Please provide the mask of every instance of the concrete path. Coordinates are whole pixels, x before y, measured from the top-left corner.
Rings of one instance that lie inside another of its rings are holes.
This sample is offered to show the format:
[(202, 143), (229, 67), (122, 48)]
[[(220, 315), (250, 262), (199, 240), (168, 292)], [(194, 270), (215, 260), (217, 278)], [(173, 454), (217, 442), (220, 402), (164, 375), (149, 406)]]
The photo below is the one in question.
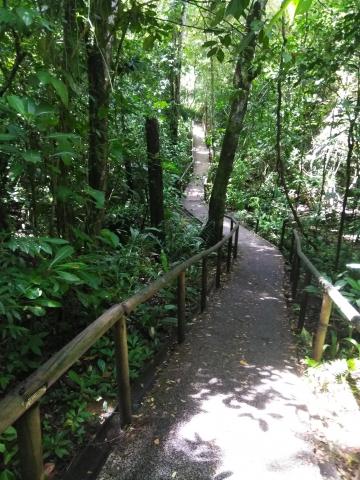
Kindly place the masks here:
[[(234, 268), (230, 279), (211, 298), (206, 312), (194, 319), (185, 343), (177, 347), (174, 353), (158, 374), (156, 384), (145, 400), (131, 428), (126, 433), (120, 445), (115, 447), (100, 475), (100, 480), (225, 480), (318, 480), (339, 478), (322, 454), (319, 458), (311, 427), (312, 420), (311, 405), (314, 401), (307, 384), (297, 375), (294, 342), (288, 326), (286, 306), (282, 290), (284, 261), (277, 249), (242, 227), (239, 238), (240, 258)], [(201, 130), (196, 128), (194, 141), (196, 165), (194, 180), (187, 189), (186, 208), (203, 220), (206, 215), (206, 208), (202, 200), (202, 176), (205, 172), (205, 147), (201, 139)]]
[(206, 220), (208, 213), (208, 209), (204, 199), (204, 185), (209, 167), (209, 151), (204, 142), (204, 132), (202, 126), (199, 124), (195, 124), (193, 128), (193, 153), (194, 165), (192, 178), (186, 189), (183, 204), (184, 208), (197, 218), (204, 222)]

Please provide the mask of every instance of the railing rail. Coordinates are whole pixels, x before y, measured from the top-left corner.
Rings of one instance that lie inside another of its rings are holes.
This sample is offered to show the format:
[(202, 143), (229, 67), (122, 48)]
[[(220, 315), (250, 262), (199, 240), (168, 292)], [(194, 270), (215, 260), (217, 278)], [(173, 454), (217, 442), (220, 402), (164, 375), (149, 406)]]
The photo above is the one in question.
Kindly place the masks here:
[(217, 251), (216, 287), (220, 287), (222, 253), (222, 245), (227, 244), (226, 269), (230, 271), (231, 259), (236, 259), (239, 227), (239, 223), (231, 217), (227, 216), (231, 222), (230, 232), (226, 235), (215, 245), (178, 264), (172, 269), (126, 300), (114, 306), (107, 310), (24, 381), (17, 386), (0, 401), (0, 434), (9, 426), (15, 424), (18, 434), (18, 439), (22, 480), (44, 480), (43, 467), (39, 401), (56, 381), (79, 360), (82, 355), (100, 338), (113, 327), (114, 331), (115, 350), (119, 406), (123, 425), (131, 423), (131, 395), (129, 373), (127, 339), (127, 326), (126, 317), (141, 304), (148, 300), (161, 290), (177, 280), (178, 338), (179, 344), (184, 340), (186, 323), (185, 314), (185, 284), (186, 270), (198, 262), (202, 261), (201, 293), (200, 305), (201, 311), (205, 310), (207, 298), (207, 259), (210, 254)]
[[(293, 300), (296, 298), (301, 271), (301, 267), (304, 267), (305, 273), (305, 277), (300, 300), (300, 308), (297, 329), (299, 333), (302, 329), (305, 322), (306, 310), (308, 302), (308, 293), (305, 287), (309, 286), (313, 278), (314, 278), (323, 290), (322, 303), (319, 321), (313, 344), (313, 358), (317, 361), (321, 360), (333, 304), (336, 306), (341, 315), (353, 325), (353, 327), (360, 331), (360, 314), (331, 282), (321, 274), (309, 259), (302, 251), (301, 240), (300, 236), (296, 229), (292, 229), (292, 234), (289, 255), (289, 260), (291, 263), (291, 272), (290, 276), (292, 293)], [(279, 247), (282, 250), (284, 246), (286, 229), (289, 221), (285, 220), (282, 227)]]

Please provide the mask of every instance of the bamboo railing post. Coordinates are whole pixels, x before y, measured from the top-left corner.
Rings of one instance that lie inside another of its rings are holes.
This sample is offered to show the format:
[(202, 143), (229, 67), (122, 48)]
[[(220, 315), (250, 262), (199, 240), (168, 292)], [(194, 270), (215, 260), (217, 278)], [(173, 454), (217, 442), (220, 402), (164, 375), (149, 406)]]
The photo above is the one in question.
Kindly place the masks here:
[(202, 312), (206, 309), (207, 295), (207, 257), (203, 257), (202, 262), (202, 269), (201, 290), (201, 303), (200, 308), (201, 306), (201, 312)]
[(185, 271), (181, 271), (177, 279), (177, 306), (178, 328), (178, 343), (182, 343), (185, 339), (185, 320), (186, 322), (185, 313)]
[(16, 427), (18, 438), (18, 445), (20, 458), (21, 478), (23, 480), (42, 480), (45, 478), (44, 474), (41, 427), (39, 402), (37, 402), (26, 411), (16, 422)]
[(233, 256), (234, 260), (237, 256), (238, 250), (238, 245), (239, 229), (239, 225), (238, 225), (236, 230), (235, 237), (234, 253)]
[(257, 218), (255, 228), (255, 233), (258, 233), (259, 225), (259, 218)]
[(306, 287), (310, 285), (312, 276), (310, 272), (306, 271), (303, 289), (301, 297), (300, 306), (299, 316), (297, 326), (297, 331), (299, 334), (302, 330), (304, 326), (305, 321), (306, 311), (308, 300), (308, 295), (309, 295), (306, 289)]
[(293, 257), (292, 276), (292, 299), (294, 300), (296, 299), (298, 282), (300, 274), (300, 260), (297, 254), (297, 252), (295, 252)]
[(227, 268), (227, 273), (229, 273), (231, 268), (231, 264), (232, 246), (232, 238), (234, 237), (230, 237), (228, 241), (227, 252), (227, 261), (226, 266), (227, 264), (226, 270)]
[(219, 247), (217, 253), (216, 272), (215, 285), (217, 289), (220, 287), (221, 275), (221, 265), (222, 249), (223, 248)]
[(131, 392), (130, 383), (127, 337), (126, 317), (122, 316), (114, 325), (115, 352), (116, 358), (116, 370), (118, 394), (118, 400), (121, 417), (121, 425), (125, 426), (130, 424), (132, 420)]
[(332, 301), (330, 297), (327, 292), (324, 292), (323, 295), (322, 305), (321, 309), (319, 322), (318, 327), (315, 338), (313, 349), (313, 359), (319, 362), (321, 360), (328, 326), (331, 313)]
[(295, 237), (294, 233), (292, 233), (290, 249), (289, 254), (289, 262), (291, 263), (293, 259), (294, 250), (295, 242)]
[(280, 239), (279, 248), (281, 250), (283, 250), (284, 244), (285, 235), (287, 223), (287, 219), (286, 218), (283, 222), (281, 231), (281, 235)]

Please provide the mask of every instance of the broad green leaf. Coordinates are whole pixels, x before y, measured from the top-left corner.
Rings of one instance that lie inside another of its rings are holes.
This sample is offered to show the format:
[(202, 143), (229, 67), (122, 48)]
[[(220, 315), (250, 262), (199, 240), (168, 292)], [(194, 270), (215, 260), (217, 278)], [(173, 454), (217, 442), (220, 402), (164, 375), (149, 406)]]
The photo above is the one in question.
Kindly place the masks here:
[(17, 112), (24, 116), (26, 116), (27, 113), (23, 99), (15, 95), (9, 95), (11, 96), (7, 96), (7, 101), (10, 107)]
[(214, 27), (220, 23), (223, 19), (225, 15), (225, 4), (222, 4), (218, 9), (214, 17), (214, 18), (211, 22), (211, 26)]
[(58, 250), (52, 262), (51, 262), (49, 266), (50, 268), (54, 266), (54, 265), (71, 256), (74, 252), (74, 248), (69, 245), (66, 245)]
[(22, 157), (28, 162), (31, 163), (36, 164), (41, 162), (41, 156), (39, 152), (30, 150), (22, 153)]
[(311, 7), (313, 0), (299, 0), (295, 13), (295, 15), (302, 14), (306, 13)]
[(168, 107), (168, 102), (159, 100), (159, 101), (154, 102), (153, 107), (156, 109), (162, 109)]
[(234, 17), (235, 19), (239, 19), (240, 16), (245, 10), (249, 4), (250, 0), (230, 0), (230, 1), (226, 9), (226, 15), (230, 15)]
[(51, 80), (51, 76), (49, 72), (44, 70), (40, 70), (42, 71), (38, 71), (36, 74), (40, 81), (42, 83), (45, 85), (49, 84)]
[(27, 8), (18, 8), (17, 7), (16, 12), (18, 16), (22, 21), (26, 27), (28, 27), (33, 23), (35, 16), (36, 18), (36, 14), (34, 11)]
[(54, 300), (48, 299), (39, 299), (37, 302), (39, 305), (50, 308), (58, 308), (62, 306), (63, 305), (59, 302)]
[(70, 370), (68, 373), (68, 377), (73, 381), (79, 385), (81, 386), (83, 382), (82, 381), (81, 377), (73, 370)]
[(12, 441), (16, 439), (17, 437), (17, 431), (13, 426), (9, 426), (3, 433), (3, 434), (7, 441)]
[(9, 141), (14, 140), (18, 137), (17, 136), (13, 134), (1, 133), (0, 134), (0, 141)]
[(37, 76), (42, 84), (47, 85), (51, 84), (65, 106), (68, 106), (68, 90), (66, 86), (63, 81), (57, 78), (45, 70), (42, 70), (37, 72)]
[(45, 241), (52, 244), (62, 245), (70, 243), (68, 241), (60, 238), (45, 237), (41, 237), (41, 240)]
[(26, 299), (27, 298), (33, 300), (38, 298), (41, 297), (42, 293), (43, 293), (41, 289), (39, 288), (33, 288), (25, 292)]
[(225, 57), (225, 55), (222, 49), (219, 48), (216, 54), (216, 57), (219, 62), (222, 63)]
[(217, 45), (218, 42), (214, 40), (210, 40), (212, 41), (208, 41), (204, 42), (202, 46), (205, 48), (211, 47)]
[(51, 78), (51, 83), (55, 90), (59, 96), (62, 102), (65, 106), (68, 106), (68, 90), (65, 84), (61, 80), (54, 77)]
[(101, 372), (104, 373), (106, 369), (106, 364), (104, 360), (103, 359), (99, 359), (97, 362), (97, 364)]
[(44, 308), (40, 306), (30, 306), (26, 307), (29, 311), (33, 313), (34, 315), (39, 317), (45, 315), (46, 312)]
[(81, 279), (77, 276), (71, 273), (65, 271), (57, 270), (56, 272), (58, 276), (59, 277), (69, 283), (82, 283)]
[(10, 8), (1, 7), (0, 10), (0, 25), (3, 24), (11, 26), (15, 26), (18, 22), (18, 20), (14, 12), (10, 10), (8, 9)]
[(231, 44), (231, 36), (229, 35), (225, 35), (224, 37), (220, 37), (220, 40), (221, 44), (225, 46), (225, 47), (229, 47)]
[(214, 47), (207, 52), (207, 57), (211, 57), (215, 55), (217, 52), (219, 47), (217, 46)]
[(15, 480), (15, 476), (10, 470), (6, 469), (4, 469), (0, 474), (0, 480)]
[(151, 35), (147, 35), (143, 40), (143, 46), (144, 50), (150, 50), (153, 48), (155, 40), (155, 37)]
[(100, 209), (104, 208), (105, 200), (105, 193), (102, 191), (97, 190), (92, 188), (88, 186), (86, 189), (86, 193), (95, 201), (95, 207)]
[(100, 236), (105, 239), (106, 239), (108, 243), (110, 243), (111, 246), (116, 247), (119, 245), (119, 239), (117, 235), (109, 230), (110, 229), (102, 229), (100, 232)]

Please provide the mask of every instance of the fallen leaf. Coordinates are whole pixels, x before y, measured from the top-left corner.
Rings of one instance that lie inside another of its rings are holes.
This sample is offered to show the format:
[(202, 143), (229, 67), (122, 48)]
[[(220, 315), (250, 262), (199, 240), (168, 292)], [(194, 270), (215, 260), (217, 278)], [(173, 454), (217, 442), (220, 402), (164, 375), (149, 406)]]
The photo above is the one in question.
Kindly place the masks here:
[(155, 445), (159, 445), (160, 443), (160, 442), (159, 438), (155, 438), (157, 439), (154, 439), (154, 443)]
[(171, 478), (175, 478), (177, 476), (177, 472), (175, 470), (172, 474)]
[(242, 365), (247, 366), (249, 365), (248, 362), (247, 362), (244, 360), (240, 360), (240, 362), (238, 362)]

